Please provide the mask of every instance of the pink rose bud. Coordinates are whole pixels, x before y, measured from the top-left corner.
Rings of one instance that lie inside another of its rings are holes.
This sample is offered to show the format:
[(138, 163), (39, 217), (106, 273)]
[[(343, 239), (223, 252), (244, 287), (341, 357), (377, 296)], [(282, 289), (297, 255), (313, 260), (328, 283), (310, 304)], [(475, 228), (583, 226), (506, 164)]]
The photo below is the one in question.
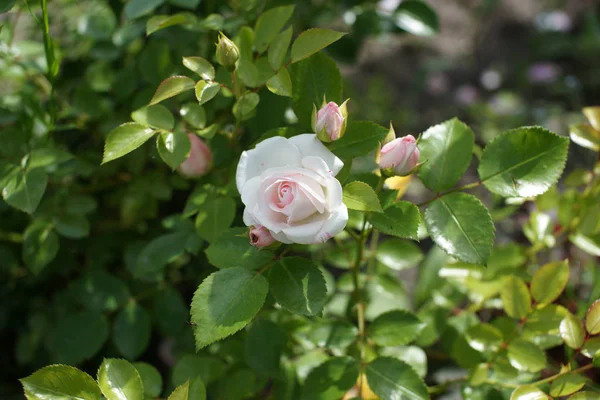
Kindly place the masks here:
[(191, 146), (188, 158), (179, 165), (179, 170), (184, 177), (195, 178), (200, 177), (206, 174), (210, 169), (212, 162), (212, 153), (206, 144), (195, 134), (189, 133), (188, 136)]
[(411, 170), (418, 165), (419, 157), (419, 150), (417, 147), (415, 138), (411, 135), (408, 135), (401, 138), (397, 138), (384, 145), (380, 152), (379, 167), (383, 170), (393, 170), (396, 175), (404, 176), (410, 174)]
[(321, 109), (317, 111), (314, 108), (313, 115), (313, 129), (321, 141), (328, 142), (334, 141), (340, 139), (344, 134), (346, 127), (346, 119), (347, 115), (345, 102), (340, 106), (333, 102), (330, 102), (323, 105)]
[(272, 244), (276, 240), (272, 235), (268, 229), (262, 226), (256, 226), (251, 228), (249, 233), (250, 241), (251, 245), (255, 246), (259, 248), (263, 248)]

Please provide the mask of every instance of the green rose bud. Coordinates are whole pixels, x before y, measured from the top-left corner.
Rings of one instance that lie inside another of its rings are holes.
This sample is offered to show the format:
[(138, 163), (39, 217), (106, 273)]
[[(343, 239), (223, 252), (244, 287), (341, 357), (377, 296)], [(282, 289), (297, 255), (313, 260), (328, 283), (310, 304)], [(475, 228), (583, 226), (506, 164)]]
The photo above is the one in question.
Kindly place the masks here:
[(227, 67), (234, 65), (239, 57), (239, 50), (233, 41), (228, 38), (220, 31), (218, 42), (216, 45), (217, 46), (216, 53), (217, 62), (221, 65)]

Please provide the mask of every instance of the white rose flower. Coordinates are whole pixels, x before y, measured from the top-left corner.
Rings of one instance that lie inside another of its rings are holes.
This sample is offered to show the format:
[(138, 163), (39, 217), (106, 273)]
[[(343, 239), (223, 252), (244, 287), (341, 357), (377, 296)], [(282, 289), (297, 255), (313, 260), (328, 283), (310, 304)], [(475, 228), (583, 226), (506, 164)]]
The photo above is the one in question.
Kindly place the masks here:
[(266, 227), (275, 239), (284, 243), (293, 243), (308, 244), (324, 242), (342, 231), (346, 225), (348, 218), (347, 208), (342, 201), (342, 188), (340, 183), (335, 177), (343, 166), (343, 162), (327, 149), (314, 134), (303, 134), (291, 138), (275, 137), (264, 140), (253, 149), (242, 153), (236, 172), (236, 183), (244, 204), (244, 222), (247, 226)]

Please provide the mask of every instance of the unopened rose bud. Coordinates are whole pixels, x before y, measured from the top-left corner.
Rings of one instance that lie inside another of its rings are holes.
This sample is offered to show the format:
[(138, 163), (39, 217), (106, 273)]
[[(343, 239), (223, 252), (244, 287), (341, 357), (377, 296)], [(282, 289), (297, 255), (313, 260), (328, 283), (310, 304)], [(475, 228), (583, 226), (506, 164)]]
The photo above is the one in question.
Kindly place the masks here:
[(380, 153), (379, 166), (382, 170), (393, 172), (393, 174), (403, 176), (410, 174), (414, 168), (418, 165), (419, 157), (419, 150), (417, 147), (415, 138), (411, 135), (408, 135), (401, 138), (396, 138), (383, 146)]
[(272, 235), (268, 229), (262, 226), (251, 227), (249, 234), (250, 241), (251, 245), (255, 246), (259, 248), (263, 248), (268, 246), (275, 242), (275, 238)]
[(346, 101), (340, 106), (333, 102), (325, 103), (318, 112), (315, 106), (313, 110), (312, 125), (313, 130), (322, 142), (331, 142), (340, 139), (343, 135), (346, 129), (347, 121)]
[(226, 67), (234, 65), (239, 57), (239, 50), (233, 41), (228, 38), (221, 32), (220, 32), (218, 41), (216, 45), (216, 54), (217, 62), (221, 65)]
[(197, 135), (190, 133), (188, 137), (190, 141), (190, 152), (188, 158), (178, 167), (181, 174), (187, 177), (192, 178), (200, 177), (206, 174), (210, 169), (212, 162), (212, 152), (204, 142)]

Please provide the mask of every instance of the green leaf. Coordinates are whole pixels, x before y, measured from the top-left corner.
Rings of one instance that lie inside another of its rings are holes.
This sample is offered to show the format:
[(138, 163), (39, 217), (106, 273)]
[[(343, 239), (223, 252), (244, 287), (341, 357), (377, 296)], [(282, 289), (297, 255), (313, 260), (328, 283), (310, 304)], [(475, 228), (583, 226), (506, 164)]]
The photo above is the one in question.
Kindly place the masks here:
[(134, 301), (130, 301), (117, 315), (114, 322), (113, 333), (113, 340), (120, 353), (128, 359), (133, 360), (137, 359), (146, 349), (150, 340), (151, 328), (151, 320), (149, 314), (144, 308)]
[(534, 344), (521, 339), (517, 339), (512, 341), (508, 348), (508, 356), (510, 364), (515, 368), (521, 371), (523, 371), (535, 373), (540, 371), (546, 367), (546, 357), (544, 352)]
[(259, 320), (254, 322), (248, 331), (245, 343), (245, 351), (246, 363), (256, 372), (269, 377), (278, 378), (281, 376), (280, 365), (282, 354), (287, 341), (286, 331), (278, 325), (268, 320)]
[(382, 208), (376, 193), (368, 184), (358, 181), (354, 181), (344, 186), (343, 191), (343, 203), (350, 209), (362, 211), (384, 212)]
[(582, 321), (578, 318), (569, 312), (561, 322), (559, 327), (560, 331), (560, 334), (566, 345), (573, 349), (580, 349), (583, 344), (584, 344), (585, 334)]
[(547, 304), (551, 303), (558, 298), (566, 286), (569, 278), (569, 269), (568, 260), (549, 263), (539, 268), (533, 276), (531, 283), (531, 294), (534, 300), (541, 304)]
[(424, 2), (415, 0), (408, 0), (402, 2), (395, 11), (392, 18), (398, 27), (412, 34), (419, 36), (431, 36), (436, 34), (439, 30), (439, 23), (437, 15), (433, 9)]
[(531, 298), (527, 287), (523, 280), (516, 276), (506, 276), (504, 279), (505, 283), (501, 291), (501, 297), (505, 311), (510, 317), (517, 319), (521, 319), (528, 315), (531, 310)]
[(468, 329), (465, 336), (467, 341), (472, 348), (480, 352), (489, 351), (496, 351), (499, 347), (503, 340), (502, 332), (497, 328), (492, 325), (485, 323), (481, 323)]
[(464, 123), (455, 118), (432, 127), (424, 132), (419, 142), (420, 159), (425, 162), (419, 170), (419, 177), (428, 188), (437, 192), (447, 190), (456, 184), (471, 163), (474, 140), (474, 135), (471, 129)]
[(172, 381), (174, 385), (182, 385), (188, 380), (199, 378), (208, 385), (222, 377), (226, 373), (228, 366), (226, 363), (218, 358), (212, 356), (191, 354), (184, 354), (177, 362), (172, 371)]
[(200, 378), (193, 378), (195, 379), (188, 380), (183, 384), (177, 387), (169, 397), (168, 400), (206, 400), (206, 390), (205, 386), (203, 382)]
[(293, 28), (290, 26), (274, 38), (268, 50), (268, 61), (273, 70), (277, 71), (283, 64), (285, 60), (289, 46), (291, 42), (293, 32)]
[(598, 394), (599, 393), (588, 391), (583, 391), (574, 394), (567, 399), (570, 400), (599, 400), (600, 398)]
[(146, 28), (146, 35), (148, 36), (155, 32), (168, 27), (176, 25), (180, 25), (193, 24), (197, 22), (196, 17), (192, 14), (187, 12), (184, 12), (171, 15), (159, 15), (153, 16), (147, 21)]
[(156, 131), (136, 123), (125, 123), (116, 128), (109, 133), (106, 140), (102, 164), (103, 164), (123, 156), (138, 148), (154, 135)]
[(414, 370), (409, 365), (402, 361), (389, 357), (379, 357), (367, 365), (366, 370), (366, 374), (368, 385), (374, 393), (383, 399), (400, 399), (423, 400), (429, 399), (427, 388), (424, 383)]
[(267, 281), (262, 275), (240, 268), (228, 268), (214, 273), (205, 279), (195, 292), (191, 306), (191, 317), (194, 329), (196, 348), (200, 349), (216, 341), (226, 337), (238, 331), (248, 324), (261, 308), (265, 301), (269, 286)]
[(334, 31), (329, 29), (321, 28), (311, 28), (301, 33), (296, 39), (292, 45), (291, 52), (292, 63), (294, 63), (304, 59), (335, 42), (345, 35), (346, 33)]
[(256, 49), (259, 53), (263, 53), (272, 41), (277, 37), (292, 15), (295, 7), (294, 5), (288, 5), (286, 6), (274, 7), (266, 11), (258, 18), (254, 29), (255, 33), (255, 40), (254, 44)]
[(207, 200), (199, 209), (195, 224), (199, 236), (207, 241), (211, 242), (217, 239), (221, 233), (231, 225), (235, 217), (236, 205), (234, 200), (228, 196), (221, 198), (212, 198)]
[(413, 314), (404, 310), (394, 310), (379, 315), (369, 326), (367, 332), (367, 336), (376, 344), (380, 346), (403, 346), (413, 341), (420, 333), (424, 326), (422, 322)]
[(550, 399), (548, 395), (542, 391), (536, 386), (532, 385), (523, 385), (516, 388), (512, 393), (509, 400), (546, 400)]
[(51, 225), (36, 222), (30, 225), (24, 232), (23, 247), (23, 260), (31, 272), (35, 275), (39, 274), (57, 255), (59, 248), (59, 239)]
[(125, 283), (121, 280), (101, 269), (93, 269), (85, 274), (78, 280), (73, 283), (72, 289), (74, 297), (78, 299), (82, 306), (93, 311), (114, 311), (124, 304), (130, 297), (129, 291)]
[(51, 365), (38, 370), (28, 377), (19, 379), (24, 388), (25, 396), (30, 400), (63, 399), (73, 399), (100, 400), (101, 396), (100, 389), (92, 377), (76, 368), (65, 365)]
[(152, 128), (165, 130), (169, 130), (173, 129), (175, 121), (171, 112), (164, 106), (159, 104), (145, 106), (131, 113), (131, 118), (137, 123)]
[(163, 131), (157, 137), (157, 151), (164, 162), (174, 171), (180, 164), (186, 160), (190, 152), (191, 144), (189, 137), (182, 131), (177, 130), (173, 132)]
[(593, 359), (600, 351), (600, 337), (593, 337), (585, 341), (583, 346), (581, 349), (581, 354), (582, 354), (587, 357)]
[[(168, 0), (169, 3), (176, 6), (192, 10), (196, 8), (200, 3), (201, 0)], [(215, 14), (210, 14), (213, 15)]]
[(157, 369), (151, 365), (145, 362), (137, 362), (132, 364), (138, 372), (142, 381), (144, 389), (144, 394), (153, 398), (159, 397), (162, 391), (162, 377)]
[(282, 68), (273, 76), (267, 80), (266, 85), (269, 91), (277, 95), (282, 96), (292, 97), (292, 82), (289, 73), (286, 68)]
[(595, 335), (600, 333), (600, 299), (598, 299), (590, 306), (587, 312), (586, 316), (585, 325), (587, 332), (591, 335)]
[(600, 130), (600, 106), (592, 106), (588, 107), (585, 107), (581, 110), (586, 117), (594, 129), (599, 130)]
[(412, 203), (404, 201), (400, 201), (388, 208), (382, 213), (378, 213), (370, 215), (370, 221), (372, 225), (383, 233), (403, 238), (418, 240), (418, 228), (421, 217), (418, 208)]
[(376, 257), (378, 261), (387, 267), (394, 270), (401, 270), (414, 267), (421, 262), (423, 258), (423, 254), (420, 248), (410, 241), (392, 238), (384, 240), (380, 243), (377, 249)]
[(139, 374), (135, 367), (127, 361), (122, 359), (109, 358), (105, 358), (98, 371), (98, 382), (103, 394), (107, 400), (144, 400), (144, 392), (143, 383)]
[(310, 260), (299, 257), (286, 257), (278, 261), (271, 269), (268, 277), (270, 286), (271, 293), (282, 307), (294, 313), (305, 315), (316, 315), (320, 314), (323, 308), (327, 294), (325, 281), (321, 272)]
[(142, 249), (138, 256), (133, 273), (135, 277), (147, 280), (154, 280), (157, 275), (161, 275), (165, 266), (179, 256), (186, 250), (187, 240), (190, 234), (189, 232), (175, 232), (156, 237)]
[(185, 76), (172, 76), (162, 81), (160, 85), (159, 85), (150, 102), (150, 105), (156, 104), (162, 101), (194, 88), (196, 85), (194, 81), (190, 78)]
[(485, 147), (478, 170), (479, 176), (489, 190), (504, 197), (523, 197), (536, 196), (545, 192), (550, 186), (556, 182), (562, 173), (566, 160), (569, 142), (568, 138), (561, 137), (541, 127), (524, 127), (508, 131), (498, 136)]
[(584, 235), (577, 232), (569, 236), (569, 241), (571, 242), (580, 249), (593, 256), (600, 257), (600, 234), (592, 235)]
[(267, 250), (260, 250), (256, 247), (251, 245), (247, 233), (247, 228), (231, 228), (222, 232), (210, 245), (205, 252), (208, 259), (211, 264), (220, 269), (225, 268), (241, 267), (249, 270), (257, 269), (266, 265), (273, 259), (274, 254)]
[(559, 333), (560, 324), (569, 312), (563, 307), (552, 303), (551, 305), (541, 306), (541, 308), (534, 309), (527, 318), (525, 326), (527, 331), (531, 331), (537, 334), (555, 334)]
[(108, 322), (102, 313), (91, 311), (83, 311), (75, 314), (68, 314), (60, 318), (55, 322), (52, 330), (49, 334), (47, 345), (48, 350), (53, 354), (53, 358), (59, 362), (71, 364), (77, 364), (94, 356), (102, 347), (108, 336)]
[(180, 292), (170, 287), (166, 287), (155, 296), (154, 301), (154, 319), (160, 330), (167, 336), (177, 337), (184, 329), (188, 327), (187, 322), (189, 318), (189, 307), (184, 300)]
[(346, 132), (342, 138), (332, 143), (329, 148), (332, 152), (342, 159), (347, 159), (365, 155), (379, 147), (381, 142), (387, 134), (389, 129), (368, 121), (349, 121)]
[(585, 384), (587, 380), (586, 378), (576, 373), (571, 373), (560, 376), (552, 382), (550, 390), (550, 395), (554, 397), (558, 397), (567, 396), (576, 392), (580, 390)]
[(214, 80), (215, 76), (215, 70), (213, 65), (208, 61), (203, 58), (199, 57), (183, 57), (182, 62), (184, 66), (197, 74), (204, 80), (209, 81)]
[(233, 113), (236, 119), (243, 121), (248, 119), (254, 116), (255, 111), (260, 99), (259, 95), (253, 92), (249, 92), (240, 97), (236, 102), (233, 107)]
[(597, 152), (600, 151), (600, 132), (591, 126), (587, 124), (569, 125), (569, 131), (571, 140), (580, 146)]
[(32, 168), (34, 169), (20, 170), (13, 174), (11, 179), (9, 179), (2, 191), (2, 197), (7, 204), (17, 209), (25, 212), (31, 214), (36, 210), (42, 198), (47, 186), (48, 176), (42, 168)]
[(180, 114), (188, 124), (197, 129), (201, 129), (205, 128), (206, 124), (206, 113), (203, 107), (196, 103), (187, 103), (182, 106), (180, 110)]
[(330, 400), (342, 398), (347, 391), (355, 384), (358, 377), (358, 366), (356, 361), (349, 356), (332, 358), (313, 369), (307, 377), (302, 388), (301, 400)]
[(133, 19), (149, 14), (158, 7), (163, 4), (167, 0), (129, 0), (125, 6), (124, 10), (125, 16), (129, 19)]
[(450, 255), (464, 262), (485, 265), (494, 241), (494, 225), (487, 209), (478, 199), (471, 195), (464, 193), (452, 193), (434, 200), (425, 211), (425, 222), (428, 230), (433, 240)]
[(200, 106), (201, 105), (204, 104), (214, 98), (218, 94), (220, 90), (220, 85), (217, 83), (202, 80), (197, 82), (195, 86), (195, 94)]
[(88, 236), (90, 231), (90, 225), (86, 217), (81, 215), (60, 214), (54, 217), (54, 222), (56, 230), (62, 236), (73, 239), (80, 239)]
[(1, 1), (0, 2), (0, 14), (2, 14), (7, 12), (11, 10), (14, 5), (15, 5), (17, 0), (3, 0)]

